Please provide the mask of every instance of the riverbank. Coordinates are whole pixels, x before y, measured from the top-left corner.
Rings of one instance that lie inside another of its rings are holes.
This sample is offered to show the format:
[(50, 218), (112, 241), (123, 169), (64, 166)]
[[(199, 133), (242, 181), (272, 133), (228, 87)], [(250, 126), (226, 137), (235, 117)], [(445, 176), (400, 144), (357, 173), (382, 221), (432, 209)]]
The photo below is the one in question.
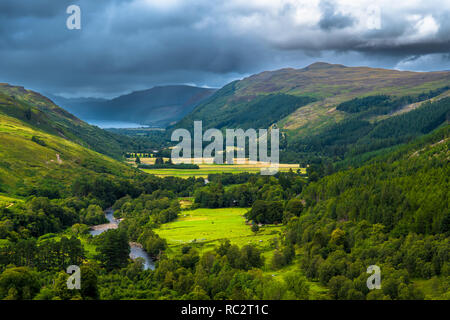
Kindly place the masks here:
[[(150, 269), (154, 271), (155, 265), (153, 260), (144, 249), (140, 243), (134, 242), (130, 242), (130, 258), (133, 260), (140, 258), (144, 259), (144, 270)], [(91, 228), (89, 232), (92, 236), (97, 236), (102, 233), (108, 230), (113, 229), (117, 229), (120, 222), (124, 219), (118, 219), (114, 218), (114, 211), (111, 209), (107, 209), (105, 212), (105, 216), (109, 223), (93, 226)]]

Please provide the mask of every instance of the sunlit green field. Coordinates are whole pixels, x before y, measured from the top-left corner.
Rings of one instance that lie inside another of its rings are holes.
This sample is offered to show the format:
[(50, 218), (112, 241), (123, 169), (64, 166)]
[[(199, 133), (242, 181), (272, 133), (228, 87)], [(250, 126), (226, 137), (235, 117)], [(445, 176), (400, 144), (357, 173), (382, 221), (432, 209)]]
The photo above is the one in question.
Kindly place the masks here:
[[(297, 262), (278, 270), (273, 270), (270, 265), (271, 260), (281, 231), (281, 226), (270, 225), (262, 226), (256, 234), (251, 231), (251, 227), (245, 223), (245, 218), (241, 216), (249, 209), (241, 208), (201, 209), (182, 211), (178, 219), (172, 222), (163, 225), (158, 229), (153, 230), (162, 237), (167, 240), (169, 247), (167, 254), (170, 256), (179, 253), (181, 248), (186, 245), (195, 246), (201, 252), (212, 249), (219, 244), (222, 239), (229, 239), (233, 245), (234, 243), (240, 247), (247, 244), (253, 244), (260, 248), (265, 259), (265, 266), (262, 268), (265, 274), (281, 280), (286, 272), (301, 272), (298, 266)], [(312, 297), (325, 299), (327, 290), (319, 283), (307, 280), (310, 287)]]
[[(235, 164), (231, 165), (227, 164), (219, 165), (221, 164), (200, 164), (198, 169), (142, 169), (143, 171), (148, 173), (153, 174), (164, 177), (165, 176), (174, 176), (183, 178), (194, 177), (202, 177), (206, 178), (208, 174), (227, 173), (240, 173), (244, 172), (255, 173), (259, 173), (264, 166), (259, 165), (239, 164)], [(279, 171), (282, 172), (286, 172), (291, 169), (295, 172), (300, 169), (302, 173), (306, 173), (306, 168), (299, 168), (299, 165), (291, 164), (280, 164)]]
[(162, 238), (166, 239), (171, 249), (175, 250), (186, 245), (193, 245), (197, 247), (202, 251), (214, 248), (222, 239), (229, 239), (231, 243), (240, 246), (252, 243), (256, 245), (265, 251), (272, 250), (271, 243), (273, 239), (278, 237), (281, 227), (273, 225), (263, 226), (255, 235), (251, 230), (251, 226), (246, 224), (243, 216), (249, 209), (241, 208), (222, 208), (220, 209), (199, 209), (186, 211), (182, 211), (179, 217), (176, 221), (161, 225), (161, 227), (155, 230)]
[(0, 194), (0, 206), (6, 206), (8, 207), (14, 205), (14, 204), (19, 202), (23, 202), (23, 200), (21, 199), (15, 198), (8, 196)]
[(418, 289), (419, 288), (425, 295), (425, 300), (450, 300), (449, 280), (444, 277), (439, 277), (435, 276), (430, 279), (413, 279), (412, 281)]

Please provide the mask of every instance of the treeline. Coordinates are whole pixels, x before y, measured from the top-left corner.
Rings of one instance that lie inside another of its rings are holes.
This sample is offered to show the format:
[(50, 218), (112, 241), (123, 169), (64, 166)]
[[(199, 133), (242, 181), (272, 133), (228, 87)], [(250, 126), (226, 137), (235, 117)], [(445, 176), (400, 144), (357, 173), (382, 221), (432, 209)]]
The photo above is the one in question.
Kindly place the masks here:
[[(165, 194), (170, 194), (169, 198), (190, 196), (197, 189), (203, 187), (205, 183), (203, 178), (191, 178), (185, 179), (173, 177), (162, 178), (151, 175), (138, 174), (134, 179), (124, 179), (105, 175), (101, 176), (84, 176), (76, 178), (72, 185), (71, 195), (63, 199), (50, 199), (46, 197), (30, 197), (23, 203), (18, 203), (11, 207), (0, 206), (0, 238), (14, 240), (31, 237), (37, 237), (49, 233), (58, 233), (71, 226), (78, 223), (89, 225), (104, 223), (105, 219), (103, 210), (113, 205), (117, 200), (127, 196), (133, 199), (138, 197), (142, 194), (151, 194), (156, 191)], [(166, 218), (161, 217), (160, 222)]]
[[(130, 263), (125, 258), (129, 249), (122, 230), (110, 230), (99, 236), (103, 238), (103, 243), (99, 250), (103, 258), (100, 266), (92, 262), (81, 265), (82, 290), (68, 290), (66, 282), (69, 274), (62, 272), (52, 274), (29, 267), (10, 267), (0, 274), (0, 299), (7, 299), (106, 299), (205, 299), (236, 299), (240, 300), (255, 299), (308, 299), (310, 295), (310, 287), (305, 277), (294, 270), (276, 279), (269, 275), (265, 275), (261, 269), (265, 262), (261, 251), (253, 246), (247, 245), (240, 248), (225, 240), (213, 250), (200, 254), (194, 247), (186, 246), (172, 258), (162, 256), (155, 271), (142, 271), (142, 261), (138, 259)], [(121, 250), (115, 250), (119, 245)]]
[(177, 164), (170, 163), (156, 164), (156, 163), (152, 165), (146, 164), (140, 164), (139, 163), (138, 168), (143, 169), (192, 169), (199, 169), (199, 166), (195, 164), (183, 164), (185, 163)]
[(396, 153), (373, 160), (371, 163), (356, 169), (341, 171), (322, 179), (317, 183), (312, 183), (303, 191), (302, 196), (308, 206), (313, 206), (319, 203), (327, 203), (326, 212), (329, 217), (341, 220), (366, 220), (373, 224), (382, 223), (387, 230), (399, 234), (404, 234), (411, 232), (429, 234), (445, 233), (449, 232), (448, 225), (449, 214), (447, 197), (449, 169), (447, 157), (449, 126), (432, 135), (428, 141), (435, 141), (441, 139), (434, 145), (422, 143), (422, 149), (412, 149), (400, 150)]
[(172, 177), (166, 177), (162, 178), (157, 176), (138, 173), (133, 179), (116, 179), (105, 177), (94, 177), (84, 176), (77, 179), (73, 184), (72, 189), (73, 195), (80, 197), (92, 197), (101, 200), (104, 208), (111, 206), (119, 199), (127, 195), (135, 198), (143, 193), (147, 194), (151, 194), (155, 191), (159, 190), (164, 191), (171, 191), (180, 197), (187, 196), (198, 186), (204, 185), (204, 179), (191, 177), (187, 179)]
[(250, 299), (307, 299), (310, 295), (310, 289), (305, 277), (295, 271), (287, 273), (278, 279), (263, 273), (261, 269), (264, 264), (264, 260), (260, 250), (255, 247), (247, 245), (240, 248), (225, 241), (213, 250), (200, 254), (194, 247), (186, 246), (173, 258), (163, 257), (154, 272), (140, 272), (135, 268), (136, 262), (123, 271), (122, 276), (112, 274), (102, 275), (99, 279), (99, 290), (103, 299), (185, 299), (205, 300), (214, 299), (220, 300), (229, 299), (245, 300)]
[(325, 129), (320, 133), (311, 137), (298, 140), (291, 142), (288, 146), (288, 150), (299, 154), (308, 153), (310, 157), (315, 154), (317, 157), (321, 156), (325, 156), (335, 160), (343, 159), (346, 157), (355, 157), (362, 154), (412, 141), (413, 139), (430, 132), (438, 127), (450, 119), (450, 98), (445, 98), (432, 103), (426, 103), (417, 109), (373, 123), (359, 118), (351, 118), (335, 124)]
[(116, 217), (126, 218), (120, 225), (120, 229), (125, 230), (129, 240), (140, 243), (149, 255), (155, 258), (159, 256), (167, 247), (165, 240), (161, 239), (152, 229), (163, 223), (169, 222), (177, 218), (180, 211), (180, 205), (177, 197), (173, 192), (157, 190), (151, 194), (143, 194), (134, 200), (128, 196), (117, 201), (114, 206)]
[(23, 300), (27, 299), (42, 300), (79, 300), (83, 299), (87, 300), (98, 299), (99, 295), (97, 278), (97, 273), (102, 270), (95, 264), (89, 264), (87, 263), (80, 266), (81, 283), (83, 284), (80, 290), (70, 290), (66, 284), (70, 275), (62, 271), (53, 273), (46, 271), (39, 272), (35, 268), (25, 267), (15, 267), (11, 265), (0, 274), (0, 299), (5, 300)]
[[(115, 214), (116, 217), (125, 218), (138, 219), (141, 217), (146, 220), (145, 223), (152, 223), (156, 225), (169, 222), (176, 218), (180, 210), (179, 202), (177, 196), (171, 191), (158, 190), (150, 194), (141, 194), (138, 198), (133, 199), (129, 196), (120, 199), (114, 204)], [(135, 222), (139, 225), (139, 221)]]
[(0, 246), (0, 270), (3, 270), (5, 266), (10, 265), (34, 268), (40, 271), (47, 270), (64, 270), (71, 265), (80, 265), (85, 257), (84, 249), (79, 239), (75, 237), (62, 237), (58, 241), (52, 238), (50, 233), (46, 238), (42, 238), (38, 240), (34, 238), (22, 239), (16, 242), (7, 242), (5, 246)]
[(440, 88), (412, 96), (411, 95), (405, 96), (395, 97), (384, 95), (379, 95), (369, 96), (362, 98), (355, 98), (351, 100), (343, 102), (336, 107), (337, 110), (352, 113), (362, 113), (366, 116), (371, 115), (379, 115), (391, 113), (406, 105), (430, 99), (439, 95), (450, 89), (449, 85), (444, 87)]
[(236, 89), (237, 82), (232, 82), (221, 89), (197, 107), (194, 112), (185, 117), (173, 127), (169, 129), (184, 128), (189, 130), (193, 129), (193, 120), (198, 119), (202, 119), (206, 129), (211, 128), (216, 128), (221, 129), (225, 128), (260, 129), (267, 128), (292, 113), (297, 109), (317, 100), (313, 97), (305, 96), (297, 96), (281, 93), (259, 95), (250, 101), (246, 99), (236, 99), (233, 95)]
[[(317, 100), (311, 97), (301, 97), (279, 93), (275, 94), (264, 95), (235, 109), (231, 112), (227, 108), (224, 112), (226, 113), (224, 118), (218, 117), (216, 119), (221, 119), (216, 128), (252, 128), (256, 129), (263, 128), (267, 128), (285, 117), (299, 108)], [(256, 112), (253, 110), (259, 110)]]
[[(221, 183), (222, 178), (218, 176), (213, 177), (213, 182), (202, 188), (197, 189), (194, 193), (195, 205), (206, 208), (236, 207), (251, 207), (256, 200), (279, 201), (286, 200), (300, 193), (306, 182), (305, 178), (291, 171), (289, 172), (278, 173), (278, 178), (270, 176), (250, 175), (247, 183), (231, 185), (225, 189)], [(223, 175), (225, 180), (227, 175)]]
[(127, 150), (130, 152), (125, 152), (123, 156), (128, 157), (132, 154), (140, 153), (152, 154), (156, 154), (152, 151), (156, 149), (159, 150), (170, 145), (170, 138), (164, 130), (150, 130), (147, 128), (140, 129), (138, 128), (134, 129), (118, 128), (109, 128), (105, 130), (110, 132), (118, 136), (125, 137), (132, 141), (133, 143), (124, 146), (123, 150)]
[[(448, 298), (450, 273), (450, 211), (448, 207), (448, 197), (450, 168), (448, 164), (448, 126), (412, 147), (404, 148), (392, 154), (381, 157), (362, 167), (338, 172), (309, 185), (301, 194), (306, 206), (299, 218), (291, 219), (288, 224), (286, 236), (287, 241), (299, 247), (302, 252), (301, 266), (309, 278), (317, 280), (328, 286), (334, 299), (424, 299), (424, 293), (413, 283), (412, 279), (442, 279), (436, 287), (436, 294)], [(374, 264), (380, 266), (382, 271), (382, 290), (368, 291), (366, 284), (366, 267)]]
[(387, 95), (373, 95), (375, 96), (370, 96), (362, 98), (355, 98), (351, 100), (340, 103), (336, 108), (337, 110), (346, 112), (351, 113), (358, 113), (374, 107), (390, 107), (390, 97)]
[[(371, 224), (364, 220), (358, 222), (346, 221), (339, 222), (322, 216), (314, 218), (312, 214), (307, 214), (299, 219), (291, 221), (288, 226), (286, 238), (292, 243), (302, 248), (301, 266), (308, 278), (316, 280), (327, 286), (333, 299), (348, 299), (352, 300), (369, 299), (381, 300), (386, 299), (424, 299), (424, 292), (413, 283), (412, 279), (439, 279), (440, 285), (436, 285), (434, 294), (448, 298), (450, 273), (449, 253), (450, 245), (449, 238), (442, 234), (426, 236), (411, 233), (406, 236), (393, 237), (388, 234), (382, 224)], [(378, 265), (381, 269), (382, 285), (380, 290), (369, 291), (366, 284), (367, 277), (366, 268), (371, 265)]]
[(299, 199), (294, 198), (287, 201), (256, 200), (253, 204), (251, 209), (245, 216), (247, 219), (259, 224), (270, 224), (286, 222), (290, 220), (291, 218), (300, 216), (303, 210), (303, 202)]
[(10, 208), (0, 207), (0, 238), (15, 241), (32, 237), (38, 237), (45, 234), (61, 232), (66, 228), (80, 222), (83, 218), (83, 222), (91, 222), (90, 218), (96, 223), (97, 218), (86, 212), (81, 213), (82, 209), (88, 209), (91, 203), (87, 200), (81, 200), (73, 198), (57, 200), (50, 200), (47, 198), (31, 198), (27, 203), (18, 203)]
[(259, 173), (252, 173), (244, 172), (233, 174), (235, 173), (228, 173), (224, 172), (222, 173), (208, 174), (208, 181), (214, 183), (219, 183), (223, 185), (224, 186), (235, 184), (242, 184), (246, 183), (252, 179), (255, 180), (258, 175), (259, 177)]

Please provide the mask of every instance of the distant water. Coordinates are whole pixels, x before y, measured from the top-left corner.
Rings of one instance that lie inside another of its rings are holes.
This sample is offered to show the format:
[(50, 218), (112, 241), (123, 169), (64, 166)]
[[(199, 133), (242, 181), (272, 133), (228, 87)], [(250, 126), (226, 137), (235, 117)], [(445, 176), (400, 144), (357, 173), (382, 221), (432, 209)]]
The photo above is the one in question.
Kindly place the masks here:
[(102, 120), (86, 120), (89, 124), (97, 126), (104, 129), (109, 128), (115, 128), (119, 129), (128, 128), (146, 128), (147, 126), (140, 124), (129, 122), (114, 121)]

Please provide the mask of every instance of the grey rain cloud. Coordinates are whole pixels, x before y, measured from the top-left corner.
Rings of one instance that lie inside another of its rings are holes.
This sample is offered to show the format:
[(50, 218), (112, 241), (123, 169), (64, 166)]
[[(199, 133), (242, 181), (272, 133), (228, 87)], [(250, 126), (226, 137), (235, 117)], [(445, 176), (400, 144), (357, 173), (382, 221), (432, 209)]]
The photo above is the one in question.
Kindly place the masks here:
[[(281, 0), (230, 0), (226, 1), (202, 0), (1, 0), (0, 5), (0, 81), (25, 86), (39, 91), (70, 96), (113, 96), (158, 85), (183, 83), (204, 86), (219, 87), (230, 81), (258, 72), (286, 67), (300, 68), (318, 60), (354, 66), (361, 65), (423, 71), (450, 69), (450, 3), (444, 0), (436, 1), (395, 2), (384, 0), (339, 1)], [(82, 30), (68, 30), (66, 26), (66, 7), (72, 4), (81, 6)], [(378, 17), (368, 16), (368, 8), (373, 6), (379, 9), (380, 28), (371, 28), (366, 22)]]
[(322, 11), (322, 17), (319, 23), (320, 28), (326, 30), (330, 30), (335, 28), (340, 29), (352, 26), (355, 20), (353, 17), (344, 15), (340, 13), (335, 11), (335, 5), (330, 1), (326, 1), (322, 0), (319, 6)]

